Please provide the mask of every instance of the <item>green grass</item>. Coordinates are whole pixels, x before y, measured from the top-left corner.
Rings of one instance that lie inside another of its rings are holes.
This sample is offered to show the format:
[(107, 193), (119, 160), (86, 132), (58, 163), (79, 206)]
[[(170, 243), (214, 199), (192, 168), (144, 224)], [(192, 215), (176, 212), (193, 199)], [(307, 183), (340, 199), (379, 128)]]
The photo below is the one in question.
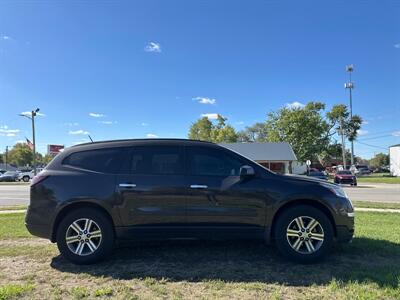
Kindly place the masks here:
[[(400, 214), (356, 212), (356, 237), (351, 245), (337, 245), (332, 254), (323, 262), (312, 265), (304, 265), (294, 264), (278, 256), (274, 247), (266, 247), (263, 243), (250, 241), (222, 242), (182, 241), (133, 244), (117, 249), (110, 260), (95, 265), (83, 266), (75, 266), (59, 256), (56, 246), (42, 242), (38, 239), (18, 239), (28, 235), (23, 222), (23, 214), (0, 215), (0, 260), (0, 300), (12, 298), (71, 298), (80, 299), (84, 298), (155, 299), (221, 299), (379, 299), (400, 299), (400, 233), (397, 229), (400, 223)], [(4, 232), (9, 232), (5, 237)]]
[(25, 214), (19, 213), (13, 213), (11, 214), (4, 214), (0, 215), (0, 239), (27, 238), (33, 237), (27, 230), (24, 224), (24, 222)]
[(352, 201), (355, 208), (370, 208), (389, 209), (400, 209), (400, 203), (387, 203), (377, 202), (359, 201)]
[(14, 205), (10, 206), (0, 206), (0, 211), (17, 210), (26, 210), (27, 208), (27, 206), (25, 205)]
[(385, 173), (377, 173), (379, 174), (374, 173), (372, 173), (374, 174), (357, 177), (357, 181), (363, 183), (379, 183), (396, 184), (400, 184), (400, 177), (393, 177), (389, 175), (391, 174)]
[(8, 284), (6, 285), (0, 286), (0, 300), (16, 299), (33, 290), (34, 286), (32, 285), (22, 285), (12, 284)]

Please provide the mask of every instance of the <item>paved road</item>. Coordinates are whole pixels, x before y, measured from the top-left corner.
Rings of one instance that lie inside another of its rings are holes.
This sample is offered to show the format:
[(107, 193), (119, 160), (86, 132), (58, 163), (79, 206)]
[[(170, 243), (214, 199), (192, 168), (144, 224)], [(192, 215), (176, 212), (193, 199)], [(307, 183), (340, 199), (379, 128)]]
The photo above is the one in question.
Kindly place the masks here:
[(356, 201), (381, 202), (390, 203), (400, 203), (400, 184), (377, 184), (363, 183), (359, 183), (358, 187), (343, 186), (345, 191), (351, 200)]
[(4, 184), (0, 185), (0, 206), (19, 205), (28, 205), (29, 203), (29, 185), (14, 184), (12, 185), (2, 185)]
[[(343, 186), (346, 192), (351, 200), (356, 201), (382, 202), (391, 203), (400, 203), (400, 184), (359, 184), (358, 187)], [(29, 204), (29, 185), (0, 185), (0, 206), (15, 205), (25, 205)]]

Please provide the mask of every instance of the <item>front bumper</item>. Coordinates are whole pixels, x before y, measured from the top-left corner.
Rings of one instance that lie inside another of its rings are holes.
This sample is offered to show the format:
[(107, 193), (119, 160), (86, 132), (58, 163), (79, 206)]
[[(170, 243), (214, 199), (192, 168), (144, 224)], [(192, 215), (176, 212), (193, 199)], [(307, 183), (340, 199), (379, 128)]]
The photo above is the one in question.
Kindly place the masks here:
[(336, 241), (340, 243), (349, 243), (352, 241), (354, 234), (354, 226), (351, 228), (350, 228), (346, 226), (337, 226), (336, 229)]

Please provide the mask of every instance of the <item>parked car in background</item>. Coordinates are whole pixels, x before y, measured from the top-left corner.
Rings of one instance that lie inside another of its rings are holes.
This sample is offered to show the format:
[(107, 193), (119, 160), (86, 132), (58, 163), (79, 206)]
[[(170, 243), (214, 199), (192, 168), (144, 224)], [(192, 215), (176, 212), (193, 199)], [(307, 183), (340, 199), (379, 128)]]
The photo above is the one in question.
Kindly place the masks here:
[(8, 171), (1, 175), (0, 176), (0, 182), (14, 182), (18, 180), (18, 178), (19, 172), (15, 171)]
[(25, 222), (30, 233), (56, 242), (61, 253), (67, 259), (78, 264), (90, 264), (105, 258), (112, 252), (116, 240), (127, 239), (260, 239), (274, 244), (283, 255), (292, 260), (305, 263), (317, 261), (328, 254), (334, 242), (351, 242), (354, 232), (354, 212), (352, 204), (340, 186), (314, 178), (279, 175), (227, 148), (207, 142), (177, 139), (148, 139), (144, 140), (126, 140), (88, 143), (71, 147), (56, 156), (48, 166), (31, 181), (30, 204), (27, 211)]
[(360, 175), (369, 175), (373, 172), (368, 168), (359, 168), (355, 173), (355, 174)]
[(1, 169), (0, 171), (0, 175), (4, 174), (4, 173), (8, 171)]
[(32, 170), (30, 171), (28, 171), (19, 173), (18, 180), (26, 182), (29, 182), (34, 176), (34, 171)]
[(328, 179), (326, 175), (323, 172), (319, 171), (312, 171), (310, 172), (309, 172), (308, 176), (315, 178), (326, 180)]
[(335, 174), (334, 181), (335, 183), (340, 184), (348, 184), (352, 185), (357, 186), (357, 181), (356, 176), (351, 173), (351, 171), (345, 170), (341, 170), (343, 171), (339, 171)]

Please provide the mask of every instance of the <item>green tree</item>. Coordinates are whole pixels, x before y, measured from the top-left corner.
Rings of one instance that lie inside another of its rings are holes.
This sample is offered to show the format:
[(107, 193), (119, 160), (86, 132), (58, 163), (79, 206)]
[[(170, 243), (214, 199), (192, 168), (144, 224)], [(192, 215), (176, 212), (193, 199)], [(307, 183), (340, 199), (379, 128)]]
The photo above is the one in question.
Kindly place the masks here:
[(201, 118), (191, 125), (188, 136), (191, 139), (201, 140), (214, 142), (219, 143), (225, 142), (227, 143), (236, 142), (238, 137), (236, 132), (234, 128), (230, 125), (225, 123), (227, 119), (218, 114), (218, 116), (216, 124), (213, 123), (206, 117)]
[(388, 166), (390, 162), (389, 159), (389, 155), (382, 153), (378, 153), (369, 161), (369, 165), (374, 168), (379, 168), (384, 166)]
[(5, 158), (3, 160), (3, 155), (5, 157), (5, 153), (1, 153), (0, 156), (0, 163), (4, 163)]
[(31, 165), (32, 163), (32, 151), (28, 146), (27, 144), (23, 143), (16, 143), (10, 151), (9, 149), (8, 157), (9, 163), (14, 165), (21, 166)]
[(265, 142), (267, 139), (267, 133), (265, 123), (258, 122), (251, 126), (247, 126), (243, 131), (238, 132), (238, 141), (243, 142)]
[(324, 103), (316, 102), (311, 102), (303, 107), (289, 108), (285, 107), (275, 112), (269, 113), (266, 123), (266, 130), (267, 140), (271, 142), (288, 142), (292, 147), (299, 161), (304, 162), (308, 159), (313, 160), (317, 159), (319, 154), (329, 146), (329, 137), (327, 133), (329, 126), (328, 124), (321, 115), (321, 113), (325, 107)]
[(203, 117), (191, 125), (188, 136), (191, 139), (197, 140), (210, 141), (212, 140), (211, 136), (212, 128), (213, 130), (213, 125), (211, 121), (206, 117)]

